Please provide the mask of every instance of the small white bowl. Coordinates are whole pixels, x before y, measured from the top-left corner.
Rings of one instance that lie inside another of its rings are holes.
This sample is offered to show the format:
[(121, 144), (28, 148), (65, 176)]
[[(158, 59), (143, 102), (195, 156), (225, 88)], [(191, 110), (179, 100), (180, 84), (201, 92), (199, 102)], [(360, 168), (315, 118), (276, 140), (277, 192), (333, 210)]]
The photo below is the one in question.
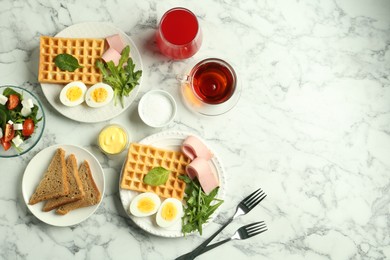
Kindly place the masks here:
[(152, 90), (143, 95), (139, 103), (138, 108), (138, 112), (140, 117), (144, 123), (152, 127), (162, 127), (168, 125), (174, 118), (176, 114), (177, 110), (176, 102), (172, 96), (168, 92), (161, 90)]

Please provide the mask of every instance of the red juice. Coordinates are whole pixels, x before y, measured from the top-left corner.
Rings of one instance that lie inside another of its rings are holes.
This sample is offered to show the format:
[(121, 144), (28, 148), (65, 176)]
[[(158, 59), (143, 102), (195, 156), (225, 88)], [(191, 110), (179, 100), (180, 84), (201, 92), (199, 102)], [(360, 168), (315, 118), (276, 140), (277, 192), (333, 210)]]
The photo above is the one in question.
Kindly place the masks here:
[(202, 37), (197, 18), (191, 11), (183, 8), (175, 8), (166, 12), (162, 18), (157, 33), (157, 44), (163, 54), (174, 59), (184, 59), (193, 56), (199, 49), (202, 41)]
[(234, 70), (226, 63), (221, 60), (215, 59), (211, 60), (206, 60), (195, 66), (191, 73), (191, 82), (192, 88), (197, 97), (204, 102), (210, 104), (220, 104), (226, 101), (231, 97), (234, 92), (236, 84), (236, 76)]

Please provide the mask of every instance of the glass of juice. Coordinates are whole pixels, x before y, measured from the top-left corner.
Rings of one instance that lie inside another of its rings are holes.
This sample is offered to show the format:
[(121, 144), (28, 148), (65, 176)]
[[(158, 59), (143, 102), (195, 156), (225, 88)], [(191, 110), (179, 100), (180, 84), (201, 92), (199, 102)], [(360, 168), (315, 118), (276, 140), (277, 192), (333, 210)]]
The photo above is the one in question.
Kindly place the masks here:
[(232, 66), (224, 60), (216, 58), (208, 58), (199, 62), (191, 68), (190, 72), (182, 80), (182, 92), (185, 103), (193, 110), (201, 114), (210, 116), (223, 114), (232, 109), (238, 101), (241, 92), (236, 73)]
[(157, 44), (161, 52), (166, 56), (176, 60), (185, 59), (193, 56), (200, 48), (202, 41), (202, 35), (198, 20), (194, 13), (185, 8), (179, 7), (168, 10), (162, 17), (156, 33), (156, 38)]

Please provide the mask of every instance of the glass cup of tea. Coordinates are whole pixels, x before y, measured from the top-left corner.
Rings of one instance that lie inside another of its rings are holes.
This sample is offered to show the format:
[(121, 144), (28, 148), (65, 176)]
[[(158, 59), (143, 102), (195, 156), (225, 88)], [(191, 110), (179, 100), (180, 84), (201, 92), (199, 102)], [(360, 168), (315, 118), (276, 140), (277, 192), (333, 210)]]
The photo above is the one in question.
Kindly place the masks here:
[(157, 44), (162, 54), (173, 59), (179, 60), (182, 59), (186, 59), (193, 56), (200, 48), (202, 41), (202, 34), (196, 15), (189, 10), (181, 7), (177, 7), (169, 10), (164, 14), (160, 21), (156, 34), (156, 38)]
[(232, 66), (224, 60), (216, 58), (209, 58), (201, 61), (191, 68), (188, 74), (181, 78), (180, 77), (182, 85), (181, 88), (184, 101), (189, 108), (201, 114), (209, 116), (214, 116), (223, 114), (232, 109), (238, 102), (241, 92), (240, 85), (238, 81), (236, 73)]

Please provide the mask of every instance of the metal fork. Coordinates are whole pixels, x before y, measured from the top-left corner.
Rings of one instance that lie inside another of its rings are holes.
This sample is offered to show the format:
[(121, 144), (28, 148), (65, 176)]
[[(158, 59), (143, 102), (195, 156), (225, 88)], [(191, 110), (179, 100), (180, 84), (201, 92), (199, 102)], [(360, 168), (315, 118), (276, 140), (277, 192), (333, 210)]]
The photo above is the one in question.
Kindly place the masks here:
[(199, 254), (190, 256), (191, 258), (188, 259), (192, 259), (212, 249), (232, 240), (243, 240), (254, 236), (264, 232), (268, 230), (264, 221), (259, 221), (261, 222), (257, 222), (240, 227), (234, 234), (234, 235), (224, 240), (215, 243), (208, 246), (202, 251)]
[(260, 188), (255, 191), (242, 200), (238, 205), (235, 213), (223, 226), (207, 239), (200, 245), (192, 251), (177, 258), (175, 259), (178, 260), (184, 260), (194, 259), (194, 257), (191, 258), (191, 255), (195, 255), (195, 256), (201, 253), (212, 240), (214, 238), (229, 224), (236, 218), (242, 215), (246, 214), (250, 211), (256, 206), (267, 196), (261, 188)]

